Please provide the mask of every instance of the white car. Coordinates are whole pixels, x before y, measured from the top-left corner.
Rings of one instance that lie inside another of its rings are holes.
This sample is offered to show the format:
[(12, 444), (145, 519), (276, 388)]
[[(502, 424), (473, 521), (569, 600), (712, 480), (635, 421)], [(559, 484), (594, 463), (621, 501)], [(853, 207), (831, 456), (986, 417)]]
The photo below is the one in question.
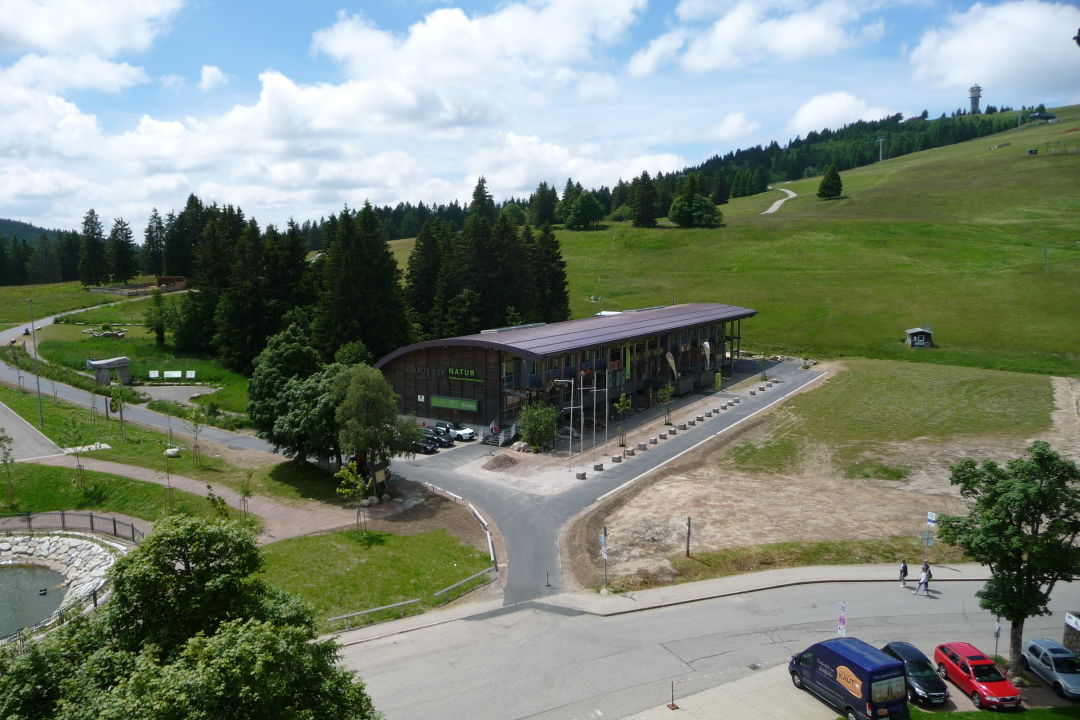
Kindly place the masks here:
[(475, 439), (476, 435), (475, 431), (461, 423), (445, 421), (439, 421), (435, 423), (436, 430), (443, 430), (449, 434), (454, 440), (461, 441), (470, 441)]

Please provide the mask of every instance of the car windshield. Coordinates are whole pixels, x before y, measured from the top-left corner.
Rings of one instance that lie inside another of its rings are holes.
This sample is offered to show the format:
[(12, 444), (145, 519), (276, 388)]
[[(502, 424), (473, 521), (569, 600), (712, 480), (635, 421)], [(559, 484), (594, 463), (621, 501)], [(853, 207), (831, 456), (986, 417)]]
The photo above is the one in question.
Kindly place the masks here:
[(936, 672), (927, 659), (916, 659), (909, 661), (906, 665), (906, 671), (909, 677), (918, 678), (925, 677), (936, 676)]
[(1057, 672), (1067, 674), (1080, 674), (1080, 659), (1075, 656), (1060, 656), (1053, 659), (1054, 668)]
[(971, 668), (975, 679), (984, 682), (1000, 682), (1005, 680), (1004, 676), (1000, 672), (996, 665), (990, 664), (984, 664), (980, 665), (975, 665)]

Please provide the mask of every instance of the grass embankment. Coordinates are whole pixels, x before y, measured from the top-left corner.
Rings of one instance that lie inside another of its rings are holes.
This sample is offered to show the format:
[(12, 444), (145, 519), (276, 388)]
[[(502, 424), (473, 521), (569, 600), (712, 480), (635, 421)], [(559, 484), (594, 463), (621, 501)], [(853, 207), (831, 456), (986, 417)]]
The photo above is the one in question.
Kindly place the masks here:
[[(191, 442), (176, 434), (171, 442), (169, 436), (127, 423), (123, 429), (115, 418), (105, 421), (100, 411), (95, 419), (87, 409), (45, 398), (43, 404), (45, 424), (41, 431), (59, 445), (66, 446), (68, 417), (74, 417), (81, 430), (84, 444), (103, 442), (110, 445), (112, 449), (87, 452), (84, 457), (106, 460), (148, 468), (163, 474), (166, 468), (163, 452), (166, 447), (175, 446), (183, 449), (182, 457), (168, 461), (171, 474), (186, 476), (208, 483), (219, 483), (238, 490), (245, 477), (245, 470), (203, 450), (201, 462), (196, 466), (191, 451)], [(252, 488), (255, 493), (282, 500), (310, 499), (338, 503), (333, 480), (329, 474), (307, 463), (293, 462), (278, 462), (255, 468), (252, 474)], [(0, 385), (0, 400), (29, 422), (37, 425), (37, 399), (33, 393), (25, 393)], [(179, 420), (175, 426), (177, 431), (189, 431)]]
[[(1022, 708), (1009, 714), (1019, 714), (1027, 720), (1064, 720), (1074, 718), (1080, 718), (1080, 707), (1070, 707), (1044, 708)], [(980, 710), (951, 712), (929, 711), (909, 705), (911, 720), (938, 720), (942, 718), (947, 718), (951, 720), (984, 720), (989, 713)]]
[[(338, 629), (340, 624), (328, 625), (326, 618), (418, 598), (422, 601), (403, 608), (354, 618), (351, 625), (355, 626), (416, 613), (442, 603), (431, 594), (482, 570), (491, 564), (488, 555), (463, 543), (441, 530), (413, 535), (397, 535), (371, 531), (361, 533), (354, 530), (288, 539), (265, 546), (262, 551), (267, 563), (264, 572), (265, 580), (278, 587), (301, 596), (313, 606), (322, 631)], [(478, 578), (473, 584), (483, 583), (486, 579)], [(456, 596), (468, 587), (454, 590)]]
[[(171, 345), (157, 346), (152, 332), (141, 326), (125, 326), (128, 332), (124, 338), (100, 337), (96, 338), (82, 331), (90, 328), (64, 324), (44, 328), (38, 334), (40, 353), (43, 359), (73, 370), (84, 370), (87, 358), (99, 359), (126, 356), (131, 360), (131, 374), (140, 381), (148, 381), (150, 370), (167, 371), (194, 371), (196, 382), (221, 388), (217, 391), (199, 398), (204, 403), (213, 403), (223, 410), (245, 414), (247, 402), (247, 377), (224, 369), (215, 359), (190, 357), (177, 353)], [(171, 384), (193, 384), (193, 393), (197, 387), (193, 381), (180, 379), (167, 381)]]
[(731, 450), (726, 461), (743, 472), (760, 473), (790, 472), (799, 466), (806, 452), (812, 449), (818, 456), (824, 448), (837, 468), (851, 477), (903, 478), (906, 468), (881, 464), (879, 454), (888, 444), (923, 439), (930, 441), (959, 437), (1024, 438), (1048, 428), (1054, 404), (1051, 383), (1043, 376), (966, 368), (849, 359), (847, 368), (814, 390), (788, 399), (769, 419), (764, 440), (740, 444)]
[(0, 325), (22, 325), (29, 326), (30, 310), (27, 298), (32, 299), (34, 317), (39, 318), (84, 307), (89, 307), (116, 301), (116, 297), (111, 295), (91, 294), (77, 282), (0, 287)]
[[(887, 540), (865, 541), (851, 541), (789, 542), (729, 549), (712, 552), (693, 552), (691, 557), (679, 556), (670, 558), (674, 576), (666, 572), (662, 577), (643, 570), (633, 575), (614, 578), (610, 581), (610, 588), (616, 592), (624, 592), (672, 584), (691, 582), (765, 570), (807, 566), (898, 563), (900, 558), (920, 558), (924, 550), (918, 538), (894, 537)], [(933, 556), (934, 563), (952, 563), (965, 561), (963, 553), (954, 547), (935, 546)]]
[[(1080, 234), (1073, 221), (1080, 212), (1080, 154), (1046, 154), (1044, 143), (1077, 137), (1063, 132), (1080, 124), (1080, 106), (1059, 111), (1060, 123), (1026, 128), (902, 157), (842, 173), (845, 199), (823, 203), (815, 197), (819, 177), (782, 185), (800, 194), (772, 215), (759, 215), (779, 195), (778, 191), (734, 200), (722, 207), (727, 225), (719, 229), (637, 228), (617, 222), (591, 232), (558, 231), (568, 270), (573, 317), (583, 317), (604, 309), (621, 309), (679, 302), (727, 302), (757, 309), (760, 314), (744, 324), (743, 346), (778, 352), (833, 356), (848, 355), (1070, 375), (1080, 374), (1080, 265)], [(911, 351), (902, 344), (905, 328), (931, 324), (939, 349)], [(1040, 155), (1026, 155), (1030, 146), (1040, 146)], [(989, 146), (1005, 142), (1011, 145), (991, 152)], [(589, 296), (603, 296), (603, 303), (590, 302)]]
[[(170, 514), (181, 514), (197, 516), (209, 516), (215, 513), (207, 498), (174, 489), (170, 501), (167, 487), (102, 473), (84, 471), (85, 487), (81, 490), (74, 482), (75, 471), (71, 468), (18, 463), (11, 468), (14, 504), (8, 502), (6, 472), (3, 477), (3, 513), (45, 512), (67, 510), (84, 510), (105, 513), (118, 513), (154, 522)], [(230, 517), (239, 517), (239, 511), (229, 508)]]

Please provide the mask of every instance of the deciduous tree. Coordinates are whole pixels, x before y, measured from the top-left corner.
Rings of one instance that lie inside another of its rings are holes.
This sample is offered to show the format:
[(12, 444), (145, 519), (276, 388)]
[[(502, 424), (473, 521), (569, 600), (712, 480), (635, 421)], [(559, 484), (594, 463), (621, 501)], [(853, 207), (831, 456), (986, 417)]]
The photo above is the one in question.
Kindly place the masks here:
[(1080, 530), (1080, 471), (1075, 462), (1063, 459), (1044, 442), (1031, 444), (1024, 457), (1011, 460), (1004, 468), (992, 461), (984, 461), (981, 466), (969, 457), (952, 466), (951, 483), (959, 487), (962, 496), (974, 501), (969, 516), (946, 516), (941, 519), (940, 540), (961, 547), (967, 555), (990, 568), (991, 578), (976, 594), (982, 607), (1010, 622), (1010, 673), (1019, 674), (1024, 625), (1027, 618), (1049, 613), (1048, 604), (1052, 591), (1058, 582), (1070, 582), (1080, 574), (1080, 548), (1076, 543)]

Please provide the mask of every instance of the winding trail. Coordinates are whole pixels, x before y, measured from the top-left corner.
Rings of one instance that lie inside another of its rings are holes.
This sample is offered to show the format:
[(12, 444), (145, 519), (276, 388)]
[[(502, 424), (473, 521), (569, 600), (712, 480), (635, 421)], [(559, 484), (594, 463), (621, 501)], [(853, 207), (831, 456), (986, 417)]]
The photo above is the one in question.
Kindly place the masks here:
[(772, 203), (769, 208), (759, 214), (771, 214), (776, 212), (787, 200), (798, 196), (796, 192), (783, 188), (774, 188), (770, 186), (770, 189), (778, 190), (786, 194), (786, 197), (780, 199)]
[[(288, 504), (255, 494), (248, 500), (248, 511), (262, 520), (262, 531), (257, 539), (260, 545), (292, 537), (349, 526), (356, 520), (354, 511), (344, 508), (311, 501), (296, 501)], [(181, 475), (171, 474), (167, 484), (164, 473), (147, 468), (91, 458), (83, 457), (81, 461), (84, 469), (100, 472), (164, 486), (169, 484), (176, 489), (205, 497), (208, 483), (215, 494), (224, 499), (227, 504), (235, 508), (241, 508), (241, 496), (234, 490), (224, 485), (210, 483)], [(75, 468), (76, 459), (66, 454), (34, 459), (35, 464)]]

